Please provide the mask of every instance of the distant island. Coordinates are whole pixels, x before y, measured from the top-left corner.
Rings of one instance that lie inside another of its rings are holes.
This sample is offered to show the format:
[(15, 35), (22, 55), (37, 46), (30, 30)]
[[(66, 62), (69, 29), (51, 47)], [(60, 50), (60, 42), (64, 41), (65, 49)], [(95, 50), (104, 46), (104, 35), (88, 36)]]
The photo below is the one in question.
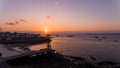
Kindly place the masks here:
[(40, 34), (28, 33), (24, 33), (10, 32), (0, 32), (0, 43), (3, 44), (8, 44), (21, 43), (31, 44), (38, 43), (50, 42), (51, 40), (49, 36), (41, 36)]

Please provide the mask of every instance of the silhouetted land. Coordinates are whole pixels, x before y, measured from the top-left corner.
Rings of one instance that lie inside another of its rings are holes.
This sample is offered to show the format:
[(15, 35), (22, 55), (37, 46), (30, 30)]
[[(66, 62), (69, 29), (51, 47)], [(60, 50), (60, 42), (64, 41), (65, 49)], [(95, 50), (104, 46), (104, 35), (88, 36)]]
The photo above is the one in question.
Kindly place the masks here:
[(0, 32), (0, 43), (5, 44), (12, 44), (21, 43), (32, 44), (39, 43), (50, 42), (51, 40), (49, 36), (49, 35), (44, 37), (44, 36), (39, 35), (41, 34), (27, 33), (21, 33), (13, 32), (15, 33), (9, 32)]
[(68, 56), (57, 53), (53, 54), (45, 54), (41, 56), (36, 57), (32, 59), (27, 59), (27, 62), (26, 60), (24, 61), (19, 62), (11, 64), (12, 67), (15, 68), (119, 68), (120, 66), (120, 64), (117, 62), (109, 61), (105, 61), (97, 62), (95, 57), (91, 56), (89, 56), (89, 58), (78, 57)]

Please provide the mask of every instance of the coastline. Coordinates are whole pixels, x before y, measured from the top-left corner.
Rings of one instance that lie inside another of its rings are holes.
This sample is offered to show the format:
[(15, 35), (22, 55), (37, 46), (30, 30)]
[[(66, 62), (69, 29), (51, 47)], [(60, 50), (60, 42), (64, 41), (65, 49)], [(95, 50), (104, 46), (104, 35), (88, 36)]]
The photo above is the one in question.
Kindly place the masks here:
[(25, 44), (23, 43), (27, 44), (26, 43), (30, 44), (34, 43), (33, 44), (35, 43), (39, 43), (50, 42), (51, 40), (49, 36), (41, 36), (40, 34), (28, 33), (22, 33), (12, 32), (14, 33), (8, 32), (0, 32), (0, 43), (3, 44), (12, 44), (21, 43)]
[(54, 53), (56, 54), (42, 55), (42, 56), (35, 59), (32, 59), (27, 62), (26, 62), (19, 64), (21, 63), (17, 64), (11, 66), (14, 68), (41, 68), (39, 67), (44, 68), (107, 68), (105, 67), (110, 68), (117, 68), (115, 67), (119, 68), (120, 67), (120, 63), (119, 62), (109, 61), (102, 61), (98, 62), (94, 59), (97, 59), (91, 56), (89, 60), (87, 58), (81, 57), (77, 57), (71, 56), (63, 55), (59, 53)]

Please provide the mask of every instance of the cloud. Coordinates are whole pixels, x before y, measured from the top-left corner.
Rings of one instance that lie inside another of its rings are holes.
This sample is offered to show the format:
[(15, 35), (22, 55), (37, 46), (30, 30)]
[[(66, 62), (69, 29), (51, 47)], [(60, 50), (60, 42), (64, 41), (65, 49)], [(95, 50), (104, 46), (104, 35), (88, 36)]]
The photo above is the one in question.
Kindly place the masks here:
[(25, 23), (28, 22), (24, 19), (20, 19), (20, 21)]
[(15, 24), (19, 24), (19, 21), (15, 21)]
[(16, 24), (12, 22), (8, 22), (8, 23), (5, 24), (7, 25), (14, 25)]
[(7, 22), (6, 25), (16, 25), (19, 24), (28, 22), (24, 19), (21, 19), (17, 20), (13, 22)]
[(50, 19), (51, 17), (50, 16), (46, 16), (46, 19)]

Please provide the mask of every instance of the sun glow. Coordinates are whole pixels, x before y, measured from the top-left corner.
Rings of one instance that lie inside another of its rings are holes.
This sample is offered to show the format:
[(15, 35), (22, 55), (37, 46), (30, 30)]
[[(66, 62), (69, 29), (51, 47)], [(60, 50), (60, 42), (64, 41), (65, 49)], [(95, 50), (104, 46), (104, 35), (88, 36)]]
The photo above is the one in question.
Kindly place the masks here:
[(45, 29), (44, 32), (47, 33), (48, 33), (48, 29)]
[(42, 30), (44, 33), (48, 33), (50, 29), (47, 27), (43, 27)]

